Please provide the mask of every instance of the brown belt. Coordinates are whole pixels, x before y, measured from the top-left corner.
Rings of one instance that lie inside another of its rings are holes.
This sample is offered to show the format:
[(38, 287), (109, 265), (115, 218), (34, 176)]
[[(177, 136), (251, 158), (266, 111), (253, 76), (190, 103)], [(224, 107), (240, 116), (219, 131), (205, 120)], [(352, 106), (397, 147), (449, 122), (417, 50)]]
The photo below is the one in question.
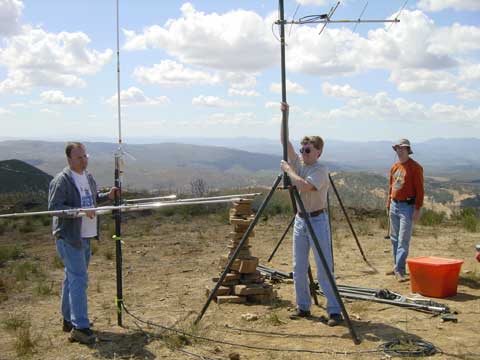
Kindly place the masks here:
[[(326, 209), (319, 209), (321, 210), (317, 210), (309, 213), (307, 214), (311, 217), (315, 217), (318, 216), (326, 211), (324, 210)], [(302, 218), (304, 218), (303, 214), (299, 212), (299, 213), (296, 214)]]

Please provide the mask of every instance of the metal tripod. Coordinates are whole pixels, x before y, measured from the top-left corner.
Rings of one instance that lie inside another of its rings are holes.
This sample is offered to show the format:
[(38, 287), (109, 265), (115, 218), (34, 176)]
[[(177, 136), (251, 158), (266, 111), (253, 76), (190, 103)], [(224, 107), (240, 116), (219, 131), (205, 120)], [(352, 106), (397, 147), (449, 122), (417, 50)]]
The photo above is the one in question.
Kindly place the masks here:
[[(196, 324), (201, 320), (217, 291), (223, 282), (233, 263), (236, 259), (241, 249), (256, 225), (278, 186), (282, 179), (288, 183), (290, 182), (289, 176), (286, 173), (278, 175), (270, 191), (263, 201), (254, 218), (250, 224), (236, 248), (234, 252), (229, 259), (218, 281), (213, 289), (210, 293), (208, 298), (195, 321)], [(313, 241), (315, 247), (317, 251), (328, 280), (337, 301), (339, 305), (343, 316), (348, 327), (354, 343), (359, 344), (360, 340), (355, 332), (343, 302), (340, 296), (332, 274), (329, 269), (326, 259), (322, 251), (318, 240), (306, 211), (302, 200), (296, 187), (289, 186), (288, 188), (291, 192), (300, 209), (300, 213), (304, 214), (304, 218), (307, 225), (308, 231)]]
[[(362, 257), (366, 264), (376, 271), (376, 270), (370, 263), (367, 259), (365, 255), (356, 233), (351, 222), (347, 212), (343, 204), (343, 202), (340, 196), (333, 180), (329, 173), (329, 180), (338, 202), (340, 206), (346, 220), (349, 226), (351, 232), (355, 240), (357, 246), (360, 252)], [(296, 217), (294, 216), (279, 240), (275, 246), (271, 254), (268, 259), (268, 262), (270, 262), (286, 236)], [(329, 220), (330, 222), (330, 208), (328, 208), (328, 212)], [(333, 249), (332, 251), (332, 260), (333, 258)], [(331, 230), (331, 223), (330, 228)]]

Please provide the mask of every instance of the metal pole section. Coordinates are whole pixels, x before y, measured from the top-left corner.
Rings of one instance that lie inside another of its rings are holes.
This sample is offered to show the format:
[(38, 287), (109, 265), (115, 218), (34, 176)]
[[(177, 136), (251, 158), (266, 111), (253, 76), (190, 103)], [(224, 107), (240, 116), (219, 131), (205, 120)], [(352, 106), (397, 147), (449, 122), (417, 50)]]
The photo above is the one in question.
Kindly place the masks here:
[(315, 286), (315, 284), (311, 268), (310, 264), (307, 271), (308, 274), (309, 282), (310, 293), (314, 301), (314, 304), (318, 306), (319, 305), (318, 301), (317, 292)]
[[(120, 88), (120, 62), (119, 39), (119, 0), (116, 0), (116, 35), (117, 57), (117, 94), (118, 116), (118, 140), (119, 148), (115, 155), (114, 185), (119, 189), (115, 194), (115, 206), (119, 206), (121, 203), (121, 171), (122, 153), (121, 148), (122, 144), (121, 123), (121, 111)], [(115, 301), (117, 309), (117, 324), (122, 327), (123, 286), (122, 283), (122, 257), (121, 234), (121, 211), (117, 210), (113, 212), (113, 214), (115, 221), (115, 233), (114, 237), (116, 246), (116, 296)]]
[(298, 204), (300, 208), (301, 213), (304, 214), (304, 218), (309, 232), (314, 244), (317, 251), (328, 280), (332, 289), (336, 299), (341, 309), (343, 315), (348, 327), (354, 343), (356, 344), (360, 344), (360, 340), (356, 334), (338, 290), (333, 275), (328, 266), (327, 262), (323, 253), (320, 246), (319, 241), (316, 235), (306, 211), (305, 207), (298, 191), (295, 187), (294, 190), (294, 194)]
[(230, 258), (225, 268), (213, 290), (211, 291), (207, 300), (200, 312), (194, 323), (197, 324), (201, 320), (209, 305), (226, 276), (244, 244), (253, 230), (257, 223), (264, 210), (268, 204), (276, 189), (282, 178), (282, 174), (279, 174), (274, 182), (270, 191), (262, 203), (255, 216), (244, 234), (243, 234), (242, 238), (234, 252)]
[(329, 226), (330, 232), (329, 230), (330, 239), (330, 243), (332, 262), (332, 272), (334, 272), (334, 262), (333, 243), (332, 233), (331, 216), (331, 209), (329, 197), (329, 193), (327, 191), (327, 212), (328, 216)]
[(274, 249), (269, 257), (267, 261), (270, 262), (287, 234), (293, 224), (295, 220), (295, 214), (280, 239), (277, 243)]
[(330, 174), (328, 175), (329, 179), (336, 196), (341, 208), (344, 215), (346, 219), (350, 229), (358, 247), (363, 259), (366, 263), (370, 265), (369, 261), (366, 258), (357, 236), (350, 220), (342, 201)]
[[(282, 103), (287, 104), (286, 89), (286, 76), (285, 53), (285, 30), (284, 7), (284, 0), (279, 0), (279, 19), (278, 23), (280, 26), (280, 38), (281, 60), (281, 74), (282, 96)], [(289, 136), (288, 135), (288, 108), (282, 107), (282, 131), (283, 135), (282, 139), (283, 147), (283, 160), (288, 162), (288, 150), (287, 148)], [(284, 172), (283, 181), (283, 185), (286, 189), (290, 184), (290, 180), (288, 176)]]

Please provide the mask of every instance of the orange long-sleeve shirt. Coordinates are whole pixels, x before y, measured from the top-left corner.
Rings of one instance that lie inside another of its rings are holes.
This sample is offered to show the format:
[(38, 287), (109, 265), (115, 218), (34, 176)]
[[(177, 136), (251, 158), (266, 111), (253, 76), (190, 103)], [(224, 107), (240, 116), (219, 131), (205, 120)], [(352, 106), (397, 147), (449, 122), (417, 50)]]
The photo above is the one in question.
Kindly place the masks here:
[(424, 192), (424, 188), (423, 167), (411, 158), (404, 163), (397, 162), (390, 168), (389, 193), (387, 204), (388, 209), (390, 206), (391, 199), (402, 201), (404, 201), (415, 196), (415, 208), (419, 209), (423, 206)]

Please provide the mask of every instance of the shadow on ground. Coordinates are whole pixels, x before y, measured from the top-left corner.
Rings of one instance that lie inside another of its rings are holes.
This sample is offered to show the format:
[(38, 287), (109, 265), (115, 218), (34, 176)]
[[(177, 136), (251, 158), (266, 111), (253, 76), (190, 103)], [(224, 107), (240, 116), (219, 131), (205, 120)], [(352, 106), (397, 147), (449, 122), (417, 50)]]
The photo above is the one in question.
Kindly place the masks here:
[(95, 350), (93, 356), (97, 358), (114, 359), (120, 358), (141, 359), (145, 359), (149, 360), (157, 357), (144, 347), (152, 341), (152, 337), (148, 336), (145, 332), (140, 331), (124, 334), (115, 333), (104, 331), (96, 331), (97, 339), (97, 343), (91, 347)]

